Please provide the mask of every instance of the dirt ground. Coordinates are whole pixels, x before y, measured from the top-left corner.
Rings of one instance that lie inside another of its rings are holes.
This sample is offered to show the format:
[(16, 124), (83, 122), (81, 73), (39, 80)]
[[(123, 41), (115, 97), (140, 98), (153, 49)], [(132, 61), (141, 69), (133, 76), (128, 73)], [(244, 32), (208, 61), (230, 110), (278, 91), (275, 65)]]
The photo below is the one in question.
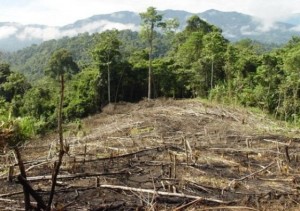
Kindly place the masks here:
[[(65, 126), (64, 136), (70, 152), (64, 158), (59, 177), (54, 200), (53, 210), (300, 210), (300, 175), (299, 156), (300, 136), (298, 130), (288, 131), (283, 123), (274, 121), (262, 114), (239, 108), (228, 107), (195, 100), (177, 100), (159, 99), (161, 100), (143, 101), (137, 104), (121, 103), (105, 107), (102, 113)], [(28, 180), (34, 189), (47, 202), (51, 185), (51, 176), (54, 163), (57, 158), (57, 139), (55, 134), (26, 142), (19, 150), (24, 161)], [(24, 210), (23, 190), (16, 177), (19, 173), (13, 150), (0, 154), (0, 210)], [(7, 178), (9, 166), (14, 166), (14, 176), (10, 182)], [(35, 200), (31, 198), (33, 205)]]

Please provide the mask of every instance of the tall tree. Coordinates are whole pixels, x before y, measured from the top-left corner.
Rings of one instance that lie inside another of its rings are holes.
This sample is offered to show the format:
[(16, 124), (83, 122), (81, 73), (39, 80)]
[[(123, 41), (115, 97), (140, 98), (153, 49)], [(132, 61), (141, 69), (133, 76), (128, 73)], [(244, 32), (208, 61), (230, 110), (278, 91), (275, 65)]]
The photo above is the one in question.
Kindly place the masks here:
[(227, 47), (225, 55), (224, 54), (225, 60), (224, 69), (226, 76), (227, 87), (228, 95), (228, 99), (232, 100), (232, 94), (233, 78), (235, 74), (236, 76), (235, 72), (237, 71), (238, 52), (236, 48), (232, 45), (229, 44)]
[(108, 98), (108, 102), (111, 103), (111, 67), (115, 61), (117, 56), (120, 56), (120, 49), (121, 43), (119, 39), (118, 38), (118, 33), (117, 29), (112, 31), (108, 31), (101, 33), (97, 39), (97, 43), (95, 48), (93, 49), (92, 54), (94, 59), (100, 67), (100, 69), (103, 65), (107, 67), (107, 80)]
[(177, 51), (175, 60), (178, 66), (180, 67), (177, 71), (179, 75), (182, 75), (181, 79), (185, 79), (184, 83), (186, 88), (192, 93), (193, 97), (200, 96), (204, 96), (205, 90), (205, 81), (207, 77), (203, 71), (202, 59), (203, 45), (203, 33), (197, 31), (188, 34), (184, 42), (179, 45)]
[(226, 50), (227, 44), (227, 39), (226, 41), (219, 30), (213, 30), (215, 31), (209, 33), (204, 36), (204, 46), (205, 44), (204, 50), (206, 57), (210, 60), (211, 64), (211, 73), (210, 88), (213, 89), (214, 85), (215, 66), (217, 63), (223, 56)]
[(153, 45), (153, 41), (155, 37), (155, 28), (160, 27), (164, 27), (165, 25), (163, 21), (162, 23), (162, 15), (158, 14), (156, 8), (152, 7), (149, 7), (146, 12), (142, 13), (140, 13), (140, 16), (142, 20), (142, 29), (141, 34), (142, 32), (142, 37), (148, 42), (149, 48), (149, 56), (148, 75), (148, 99), (152, 98), (151, 97), (151, 93), (152, 73), (152, 63)]
[(59, 49), (53, 53), (49, 62), (47, 71), (45, 72), (48, 74), (52, 77), (56, 79), (60, 82), (60, 97), (58, 109), (58, 127), (59, 139), (60, 149), (58, 162), (54, 164), (54, 172), (52, 178), (52, 185), (47, 210), (50, 210), (55, 190), (56, 181), (62, 161), (63, 156), (66, 151), (64, 144), (63, 138), (62, 121), (62, 108), (63, 106), (64, 94), (65, 76), (73, 72), (73, 73), (78, 71), (79, 70), (77, 64), (74, 62), (70, 52), (68, 50), (64, 49)]

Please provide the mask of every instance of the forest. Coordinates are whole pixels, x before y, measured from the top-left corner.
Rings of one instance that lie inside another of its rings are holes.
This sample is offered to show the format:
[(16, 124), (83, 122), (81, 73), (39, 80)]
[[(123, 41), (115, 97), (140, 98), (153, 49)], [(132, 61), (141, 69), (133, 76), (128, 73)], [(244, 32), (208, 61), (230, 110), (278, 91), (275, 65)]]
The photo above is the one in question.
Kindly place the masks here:
[(300, 104), (299, 80), (300, 56), (300, 37), (294, 37), (282, 47), (274, 47), (247, 39), (232, 43), (224, 38), (220, 29), (204, 21), (197, 16), (193, 16), (188, 19), (186, 28), (182, 31), (178, 31), (179, 22), (175, 19), (164, 19), (162, 15), (158, 14), (155, 8), (149, 8), (147, 12), (140, 14), (143, 21), (139, 32), (128, 30), (111, 30), (93, 34), (81, 34), (75, 37), (47, 41), (39, 45), (34, 45), (13, 53), (0, 53), (0, 121), (3, 128), (8, 127), (13, 122), (18, 125), (22, 138), (43, 134), (57, 126), (57, 114), (62, 80), (59, 76), (64, 76), (64, 100), (62, 106), (62, 116), (65, 123), (75, 121), (101, 111), (104, 106), (110, 103), (121, 102), (136, 102), (142, 99), (169, 98), (177, 99), (190, 98), (202, 98), (223, 103), (258, 108), (280, 120), (288, 121), (299, 126)]

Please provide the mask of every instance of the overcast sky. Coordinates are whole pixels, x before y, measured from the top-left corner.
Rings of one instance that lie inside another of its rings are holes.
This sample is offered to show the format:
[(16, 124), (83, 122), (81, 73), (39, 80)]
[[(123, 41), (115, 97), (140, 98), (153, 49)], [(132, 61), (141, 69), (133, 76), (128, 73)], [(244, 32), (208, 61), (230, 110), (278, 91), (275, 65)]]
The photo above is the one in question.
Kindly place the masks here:
[(184, 10), (195, 13), (202, 12), (209, 9), (215, 9), (223, 11), (236, 11), (256, 16), (264, 20), (266, 24), (271, 23), (278, 20), (282, 20), (290, 15), (294, 13), (300, 13), (300, 0), (0, 0), (0, 22), (16, 22), (24, 24), (41, 24), (55, 26), (61, 26), (72, 23), (79, 19), (83, 19), (98, 14), (105, 14), (113, 12), (126, 10), (138, 12), (145, 11), (147, 7), (152, 6), (156, 7), (159, 10), (171, 9)]

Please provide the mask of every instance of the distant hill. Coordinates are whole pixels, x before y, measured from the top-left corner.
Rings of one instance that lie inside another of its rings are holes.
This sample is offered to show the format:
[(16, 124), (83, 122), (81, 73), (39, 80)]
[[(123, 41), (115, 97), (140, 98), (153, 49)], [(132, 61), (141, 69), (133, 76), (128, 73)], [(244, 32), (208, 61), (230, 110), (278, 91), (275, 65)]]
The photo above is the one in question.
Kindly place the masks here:
[(300, 13), (296, 13), (298, 14), (294, 14), (291, 16), (286, 20), (284, 22), (295, 25), (299, 26), (300, 24)]
[[(219, 27), (223, 30), (223, 35), (227, 38), (232, 41), (237, 41), (241, 39), (248, 38), (261, 42), (266, 43), (272, 43), (281, 44), (287, 42), (292, 36), (300, 34), (300, 26), (299, 28), (299, 32), (296, 31), (296, 25), (288, 23), (281, 22), (277, 22), (270, 26), (264, 24), (257, 18), (247, 15), (241, 13), (233, 12), (222, 12), (215, 10), (207, 10), (209, 11), (197, 14), (202, 18), (208, 22)], [(299, 17), (299, 25), (300, 23), (300, 15)]]
[[(16, 23), (7, 23), (9, 22), (0, 23), (0, 51), (15, 51), (34, 44), (39, 44), (45, 41), (53, 39), (58, 39), (66, 36), (71, 37), (87, 32), (91, 34), (97, 32), (101, 32), (109, 29), (116, 28), (121, 30), (128, 29), (136, 31), (139, 30), (140, 22), (140, 18), (138, 13), (126, 11), (122, 11), (109, 14), (97, 15), (81, 20), (79, 20), (71, 24), (62, 27), (58, 27), (39, 25), (23, 25)], [(291, 37), (291, 36), (300, 34), (300, 14), (296, 14), (284, 22), (278, 22), (270, 26), (266, 26), (254, 17), (240, 13), (234, 12), (223, 12), (215, 10), (209, 10), (202, 13), (198, 13), (199, 16), (208, 22), (221, 28), (225, 37), (232, 41), (237, 41), (244, 38), (248, 38), (267, 43), (274, 43), (279, 44), (287, 42)], [(180, 27), (181, 30), (186, 26), (186, 20), (194, 13), (178, 10), (167, 10), (159, 12), (163, 14), (165, 19), (172, 18), (177, 18), (181, 24)]]

